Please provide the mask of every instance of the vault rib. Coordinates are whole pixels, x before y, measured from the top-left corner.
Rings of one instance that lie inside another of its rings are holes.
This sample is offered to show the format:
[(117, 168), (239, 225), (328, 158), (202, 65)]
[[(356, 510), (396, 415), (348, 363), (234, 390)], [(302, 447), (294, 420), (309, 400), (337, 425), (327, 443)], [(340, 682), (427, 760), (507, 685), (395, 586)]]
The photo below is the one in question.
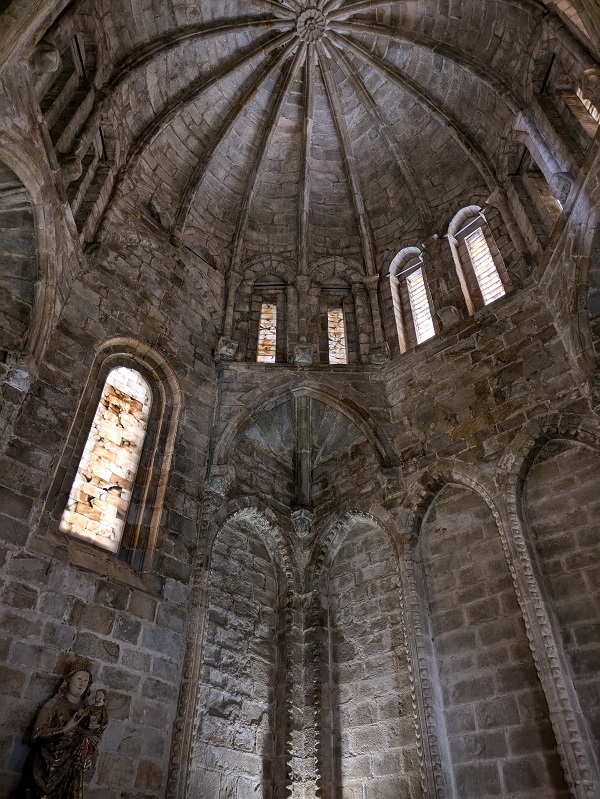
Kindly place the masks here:
[(291, 32), (286, 32), (265, 43), (254, 46), (248, 51), (208, 76), (203, 77), (193, 82), (168, 103), (141, 134), (137, 136), (129, 150), (124, 163), (119, 172), (112, 198), (107, 205), (107, 210), (112, 204), (112, 200), (117, 197), (131, 171), (135, 169), (145, 150), (176, 116), (180, 110), (191, 102), (199, 95), (216, 84), (228, 75), (250, 63), (261, 53), (266, 54), (278, 47), (285, 46), (295, 35)]
[[(340, 5), (344, 0), (330, 0), (325, 6), (324, 12), (328, 14), (330, 19), (340, 19), (347, 16), (377, 8), (384, 5), (392, 5), (395, 3), (405, 3), (411, 0), (357, 0), (346, 5)], [(522, 9), (526, 8), (530, 13), (538, 15), (547, 14), (548, 10), (542, 0), (498, 0), (508, 5)]]
[(387, 77), (393, 83), (404, 91), (409, 92), (432, 118), (446, 128), (459, 146), (472, 162), (484, 180), (488, 189), (492, 191), (498, 184), (494, 171), (483, 151), (466, 130), (452, 117), (443, 109), (438, 106), (436, 101), (432, 98), (411, 79), (378, 57), (371, 54), (367, 49), (348, 38), (335, 34), (332, 30), (333, 38), (338, 40), (340, 47), (350, 49), (354, 54)]
[(266, 79), (284, 63), (293, 48), (297, 45), (296, 41), (291, 41), (286, 46), (283, 51), (274, 57), (269, 64), (261, 68), (258, 76), (254, 79), (253, 84), (243, 97), (239, 98), (234, 104), (220, 126), (213, 134), (204, 152), (200, 158), (186, 184), (173, 228), (173, 232), (176, 237), (183, 235), (192, 203), (205, 174), (206, 170), (215, 151), (220, 143), (229, 133), (244, 109), (253, 99)]
[(303, 166), (300, 184), (298, 234), (299, 275), (307, 275), (309, 270), (309, 217), (311, 146), (314, 109), (314, 76), (315, 66), (314, 62), (315, 54), (314, 45), (308, 43), (305, 65), (305, 77), (303, 89)]
[(195, 39), (247, 30), (248, 28), (261, 27), (277, 28), (284, 26), (289, 27), (291, 19), (276, 19), (249, 17), (243, 17), (230, 21), (220, 21), (202, 25), (197, 25), (177, 30), (167, 36), (162, 36), (130, 54), (118, 64), (104, 88), (105, 91), (115, 91), (129, 75), (155, 58), (174, 49), (183, 42)]
[(248, 174), (246, 188), (238, 216), (232, 250), (232, 258), (229, 273), (238, 274), (241, 263), (249, 214), (256, 188), (257, 174), (276, 127), (283, 102), (296, 75), (305, 55), (306, 45), (300, 44), (292, 62), (277, 91), (273, 105), (262, 128), (256, 153), (252, 161)]
[(359, 180), (357, 166), (336, 89), (327, 60), (327, 55), (320, 42), (316, 47), (319, 55), (319, 65), (323, 79), (329, 104), (332, 112), (332, 116), (341, 147), (343, 164), (345, 168), (346, 178), (350, 187), (359, 228), (364, 263), (367, 275), (374, 275), (377, 271), (372, 233), (370, 228)]
[(416, 31), (402, 30), (381, 24), (339, 20), (332, 23), (331, 28), (339, 33), (348, 32), (353, 32), (385, 37), (391, 40), (395, 40), (417, 45), (454, 63), (468, 71), (493, 91), (504, 101), (511, 112), (517, 114), (524, 108), (524, 102), (517, 98), (509, 83), (498, 74), (470, 55), (446, 43), (438, 42), (431, 37)]
[(404, 156), (398, 143), (390, 127), (358, 73), (353, 70), (351, 65), (342, 52), (327, 42), (325, 46), (351, 83), (358, 97), (368, 110), (375, 122), (395, 160), (405, 182), (412, 191), (425, 227), (428, 232), (432, 232), (434, 224), (429, 205), (424, 197), (423, 192), (408, 161)]
[(278, 0), (251, 0), (252, 4), (258, 6), (265, 6), (273, 9), (275, 13), (279, 13), (288, 17), (295, 18), (296, 14), (301, 8), (300, 4), (294, 0), (286, 0), (286, 2), (278, 2)]

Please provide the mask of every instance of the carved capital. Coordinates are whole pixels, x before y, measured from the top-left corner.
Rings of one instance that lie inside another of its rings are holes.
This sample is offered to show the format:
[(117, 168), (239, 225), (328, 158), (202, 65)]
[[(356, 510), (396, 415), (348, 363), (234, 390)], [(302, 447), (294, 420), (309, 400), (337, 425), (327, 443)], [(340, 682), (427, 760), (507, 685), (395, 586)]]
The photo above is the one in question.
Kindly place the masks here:
[(437, 311), (437, 315), (441, 323), (443, 329), (446, 329), (450, 327), (454, 324), (460, 321), (461, 317), (459, 310), (454, 305), (448, 305), (441, 308)]
[(61, 60), (59, 51), (52, 45), (46, 42), (42, 42), (36, 48), (30, 58), (29, 62), (33, 70), (39, 74), (44, 74), (56, 72), (60, 65)]
[(582, 94), (584, 98), (589, 100), (598, 108), (600, 108), (600, 68), (596, 67), (591, 67), (583, 71), (581, 88)]
[(312, 345), (306, 344), (296, 344), (294, 347), (293, 363), (297, 366), (311, 366), (314, 362), (314, 349)]
[(312, 524), (314, 515), (313, 511), (305, 507), (300, 507), (293, 511), (291, 515), (297, 537), (301, 540), (305, 540), (310, 537), (312, 530)]
[(507, 206), (507, 196), (505, 191), (501, 188), (497, 186), (491, 193), (485, 202), (485, 205), (499, 209), (499, 210)]
[(567, 172), (557, 172), (552, 175), (550, 182), (550, 187), (553, 194), (560, 203), (564, 206), (568, 199), (573, 183), (573, 179), (571, 174)]
[(390, 358), (389, 346), (386, 342), (371, 345), (369, 354), (370, 362), (374, 365), (381, 365), (387, 363)]
[(378, 287), (379, 283), (379, 275), (372, 275), (370, 276), (364, 277), (362, 281), (369, 292), (376, 291)]
[(70, 156), (62, 162), (62, 172), (65, 185), (67, 185), (77, 180), (82, 175), (82, 161), (76, 156)]
[(219, 339), (214, 355), (214, 359), (216, 363), (225, 362), (229, 362), (234, 360), (239, 346), (237, 342), (230, 338), (223, 336)]

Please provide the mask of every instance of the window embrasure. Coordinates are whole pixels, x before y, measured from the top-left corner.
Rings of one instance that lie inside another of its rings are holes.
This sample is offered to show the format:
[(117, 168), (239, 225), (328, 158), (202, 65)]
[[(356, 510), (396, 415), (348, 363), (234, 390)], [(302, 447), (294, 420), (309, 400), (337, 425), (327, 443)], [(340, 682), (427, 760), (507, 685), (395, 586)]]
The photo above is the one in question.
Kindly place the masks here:
[(509, 277), (500, 252), (495, 242), (486, 219), (478, 206), (469, 206), (456, 214), (449, 226), (448, 237), (459, 279), (469, 313), (473, 313), (477, 310), (503, 297), (511, 287)]
[(576, 94), (578, 98), (589, 114), (596, 123), (600, 125), (600, 112), (598, 108), (588, 99), (584, 97), (581, 87), (576, 87)]
[(257, 362), (264, 363), (276, 363), (277, 336), (277, 306), (275, 302), (262, 302), (259, 324), (257, 352)]
[(102, 548), (115, 552), (119, 550), (141, 454), (151, 407), (151, 391), (149, 385), (139, 372), (131, 368), (119, 367), (110, 371), (104, 385), (85, 446), (60, 524), (60, 530), (85, 539)]
[(472, 265), (485, 306), (506, 294), (504, 287), (487, 242), (482, 227), (479, 227), (465, 237), (465, 241)]
[(417, 247), (407, 247), (399, 252), (390, 264), (390, 285), (400, 351), (404, 352), (409, 348), (423, 342), (436, 335), (437, 331), (433, 314), (433, 308), (424, 268), (422, 252)]
[(343, 307), (341, 305), (328, 308), (327, 313), (328, 355), (330, 364), (348, 364), (348, 358), (345, 323)]
[(413, 322), (417, 343), (422, 343), (435, 335), (435, 331), (429, 298), (423, 270), (420, 266), (406, 278), (406, 283), (412, 314)]
[[(119, 573), (119, 579), (130, 580), (128, 567), (139, 574), (154, 572), (162, 531), (163, 505), (168, 484), (182, 399), (176, 376), (163, 354), (142, 341), (131, 338), (115, 338), (105, 342), (98, 350), (46, 494), (45, 508), (35, 540), (44, 547), (41, 538), (48, 536), (50, 541), (61, 531), (67, 544), (65, 552), (68, 558), (93, 558), (94, 567), (108, 575)], [(86, 544), (92, 544), (100, 551), (94, 554), (89, 550), (82, 554)], [(122, 565), (108, 556), (115, 553)]]

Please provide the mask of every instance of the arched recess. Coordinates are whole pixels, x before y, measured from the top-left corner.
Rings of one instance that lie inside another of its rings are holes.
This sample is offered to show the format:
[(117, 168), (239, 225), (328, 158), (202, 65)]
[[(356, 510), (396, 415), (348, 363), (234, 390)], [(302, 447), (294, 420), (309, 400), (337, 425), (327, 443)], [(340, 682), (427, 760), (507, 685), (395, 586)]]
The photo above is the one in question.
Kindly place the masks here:
[[(574, 688), (573, 710), (579, 718), (579, 729), (588, 752), (600, 752), (600, 676), (597, 669), (600, 658), (600, 543), (598, 488), (600, 479), (599, 440), (559, 427), (539, 437), (533, 444), (523, 460), (519, 477), (518, 512), (526, 532), (533, 563), (537, 566), (539, 584), (557, 634), (557, 641), (566, 662), (566, 672), (563, 676), (568, 693)], [(598, 779), (598, 764), (591, 755), (591, 763)]]
[(325, 538), (326, 551), (318, 561), (316, 578), (324, 622), (323, 651), (321, 661), (321, 795), (326, 799), (350, 796), (384, 799), (390, 796), (421, 797), (421, 776), (413, 709), (410, 673), (403, 624), (400, 568), (396, 548), (389, 535), (372, 517), (350, 512), (335, 524), (330, 535)]
[(283, 799), (287, 796), (286, 777), (287, 710), (285, 673), (288, 582), (284, 555), (265, 532), (270, 526), (256, 510), (242, 510), (227, 519), (217, 532), (205, 561), (206, 601), (203, 624), (204, 634), (200, 667), (193, 740), (187, 778), (186, 796), (242, 797), (255, 796), (259, 799)]
[(35, 299), (35, 289), (38, 273), (36, 246), (36, 239), (33, 208), (29, 194), (17, 175), (4, 164), (0, 163), (0, 256), (2, 263), (2, 269), (0, 273), (0, 361), (6, 362), (10, 354), (22, 352), (25, 348), (31, 326)]
[(242, 404), (244, 410), (229, 422), (222, 433), (214, 452), (213, 467), (222, 467), (234, 460), (236, 446), (239, 438), (250, 424), (261, 416), (270, 414), (275, 408), (289, 402), (295, 398), (303, 397), (316, 400), (348, 417), (370, 443), (381, 466), (388, 467), (397, 465), (398, 461), (390, 439), (381, 427), (376, 425), (366, 410), (347, 396), (342, 400), (332, 391), (316, 384), (302, 386), (292, 389), (286, 389), (265, 401), (262, 389), (250, 397), (244, 397)]
[[(16, 338), (11, 347), (8, 337), (1, 333), (0, 350), (13, 352), (17, 357), (21, 354), (39, 359), (45, 346), (56, 317), (56, 289), (61, 258), (57, 250), (57, 234), (52, 217), (47, 180), (23, 150), (7, 139), (1, 143), (4, 162), (0, 162), (0, 195), (3, 271), (0, 285), (3, 297), (1, 315), (6, 314), (11, 330), (11, 339)], [(12, 322), (18, 316), (16, 329)]]
[(591, 343), (595, 357), (596, 364), (600, 364), (600, 228), (597, 228), (592, 239), (591, 248), (589, 256), (587, 276), (581, 276), (583, 278), (587, 277), (586, 285), (584, 289), (585, 293), (584, 305), (587, 310), (587, 321)]
[(182, 396), (175, 374), (165, 357), (150, 345), (136, 339), (126, 338), (115, 338), (104, 343), (97, 352), (70, 428), (66, 436), (65, 444), (47, 491), (45, 509), (39, 533), (55, 535), (72, 486), (107, 377), (112, 370), (121, 366), (134, 369), (144, 378), (151, 391), (151, 408), (118, 557), (139, 572), (151, 572), (159, 545), (159, 535), (163, 503), (168, 483), (179, 417), (182, 409)]
[(491, 795), (546, 799), (569, 796), (545, 697), (530, 647), (525, 625), (504, 550), (499, 517), (486, 491), (473, 480), (458, 481), (457, 476), (432, 476), (409, 519), (409, 542), (406, 558), (409, 591), (408, 606), (412, 619), (414, 656), (419, 665), (416, 692), (421, 697), (419, 710), (424, 736), (426, 783), (433, 796), (465, 799)]

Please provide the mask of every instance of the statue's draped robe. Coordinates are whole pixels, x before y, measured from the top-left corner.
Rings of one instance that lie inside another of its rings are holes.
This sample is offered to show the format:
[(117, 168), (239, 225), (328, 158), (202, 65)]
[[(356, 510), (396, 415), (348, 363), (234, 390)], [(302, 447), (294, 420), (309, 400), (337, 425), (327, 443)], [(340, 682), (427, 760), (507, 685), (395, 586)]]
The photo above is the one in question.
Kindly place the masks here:
[(33, 779), (36, 791), (34, 795), (37, 799), (83, 799), (83, 763), (75, 756), (76, 749), (81, 740), (81, 735), (78, 731), (65, 735), (62, 730), (77, 711), (84, 708), (84, 702), (70, 703), (65, 696), (56, 695), (44, 705), (37, 717), (32, 736), (32, 742), (36, 748), (33, 766)]

